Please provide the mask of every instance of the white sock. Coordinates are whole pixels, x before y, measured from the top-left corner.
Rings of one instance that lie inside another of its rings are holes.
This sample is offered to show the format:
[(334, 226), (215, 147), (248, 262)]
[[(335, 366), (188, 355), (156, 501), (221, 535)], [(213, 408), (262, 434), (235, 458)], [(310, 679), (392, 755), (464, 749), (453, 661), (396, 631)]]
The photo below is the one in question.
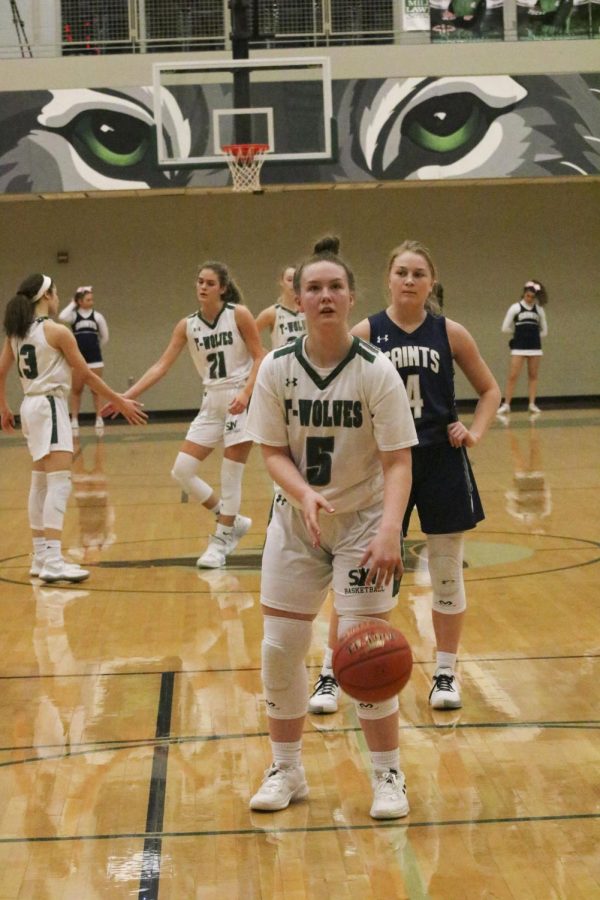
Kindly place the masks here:
[(370, 753), (373, 770), (378, 773), (393, 769), (398, 773), (400, 770), (400, 752), (398, 747), (396, 749), (388, 751), (371, 751)]
[(327, 646), (324, 653), (323, 661), (321, 670), (320, 674), (324, 676), (333, 674), (332, 660), (333, 658), (333, 649)]
[(296, 767), (301, 765), (301, 740), (294, 742), (277, 742), (271, 741), (274, 762), (278, 768), (289, 768)]
[(457, 654), (450, 653), (443, 651), (436, 651), (436, 672), (441, 669), (450, 669), (454, 674), (457, 658)]
[(61, 540), (46, 540), (46, 546), (47, 550), (46, 561), (58, 561), (62, 559)]
[(41, 537), (36, 537), (32, 539), (34, 555), (36, 559), (42, 559), (46, 556), (47, 548), (47, 542), (45, 538)]
[(217, 517), (220, 513), (221, 505), (221, 501), (217, 500), (213, 507), (208, 507), (209, 511), (209, 512), (214, 513)]

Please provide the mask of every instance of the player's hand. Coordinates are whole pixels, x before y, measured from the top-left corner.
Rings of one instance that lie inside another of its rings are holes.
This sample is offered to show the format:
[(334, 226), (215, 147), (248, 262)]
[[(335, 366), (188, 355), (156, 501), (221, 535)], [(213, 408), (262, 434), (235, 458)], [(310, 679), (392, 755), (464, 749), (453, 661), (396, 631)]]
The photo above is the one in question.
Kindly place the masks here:
[(401, 555), (401, 543), (399, 535), (395, 532), (378, 532), (369, 544), (359, 562), (359, 567), (368, 566), (369, 572), (365, 582), (366, 586), (374, 585), (378, 589), (387, 585), (394, 576), (400, 579), (403, 572), (403, 567)]
[(321, 531), (319, 523), (319, 513), (323, 510), (328, 513), (333, 513), (334, 509), (326, 499), (316, 491), (309, 489), (302, 499), (302, 509), (304, 520), (313, 548), (317, 549), (320, 545)]
[(447, 426), (448, 439), (452, 447), (459, 447), (464, 446), (468, 448), (475, 446), (478, 442), (478, 438), (470, 432), (462, 422), (456, 421)]
[(15, 420), (14, 415), (12, 411), (9, 407), (5, 407), (1, 412), (1, 426), (2, 430), (8, 433), (13, 433), (15, 429)]
[(228, 411), (234, 415), (238, 415), (244, 412), (248, 408), (249, 399), (244, 392), (241, 392), (235, 396), (228, 406)]
[(113, 400), (113, 405), (127, 420), (131, 425), (145, 425), (149, 415), (143, 410), (143, 404), (136, 400), (129, 399), (119, 394), (119, 402)]

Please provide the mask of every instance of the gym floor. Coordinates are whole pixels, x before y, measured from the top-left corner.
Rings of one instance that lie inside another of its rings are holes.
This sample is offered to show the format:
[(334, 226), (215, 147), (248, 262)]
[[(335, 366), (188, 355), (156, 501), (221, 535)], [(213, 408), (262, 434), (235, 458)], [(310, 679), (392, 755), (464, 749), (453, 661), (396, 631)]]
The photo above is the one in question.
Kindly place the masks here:
[[(432, 712), (427, 702), (434, 656), (429, 583), (417, 517), (411, 523), (400, 601), (392, 619), (413, 645), (413, 677), (401, 695), (401, 752), (411, 806), (409, 818), (389, 823), (371, 821), (367, 755), (351, 704), (343, 698), (338, 714), (307, 718), (303, 750), (311, 797), (279, 813), (250, 813), (247, 803), (270, 760), (260, 676), (260, 557), (273, 487), (255, 448), (247, 465), (242, 512), (253, 517), (253, 526), (223, 570), (196, 570), (195, 562), (213, 525), (207, 512), (182, 498), (169, 473), (187, 423), (157, 423), (138, 430), (110, 423), (102, 439), (83, 426), (63, 544), (70, 558), (92, 568), (91, 579), (75, 587), (49, 587), (29, 577), (28, 454), (20, 436), (2, 437), (0, 603), (3, 625), (0, 635), (0, 900), (239, 898), (464, 900), (468, 898), (583, 898), (600, 897), (600, 807), (598, 559), (600, 413), (594, 409), (553, 409), (532, 420), (524, 411), (495, 426), (471, 456), (488, 518), (466, 540), (467, 616), (459, 665), (464, 707), (452, 712)], [(308, 678), (316, 678), (327, 630), (328, 601), (315, 625)], [(206, 479), (217, 484), (221, 457), (217, 451), (205, 465)]]

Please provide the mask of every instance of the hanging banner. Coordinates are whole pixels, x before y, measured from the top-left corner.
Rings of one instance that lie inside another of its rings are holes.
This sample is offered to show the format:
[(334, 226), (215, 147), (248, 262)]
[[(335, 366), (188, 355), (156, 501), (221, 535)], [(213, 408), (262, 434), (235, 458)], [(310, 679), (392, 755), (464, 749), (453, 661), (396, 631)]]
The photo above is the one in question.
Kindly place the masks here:
[(430, 22), (432, 42), (463, 42), (477, 40), (491, 41), (504, 39), (503, 0), (430, 0)]
[(402, 31), (429, 31), (430, 27), (430, 8), (429, 0), (401, 0)]
[[(517, 32), (519, 40), (543, 40), (557, 38), (586, 38), (592, 36), (594, 28), (593, 5), (598, 11), (598, 4), (593, 4), (588, 0), (517, 0)], [(594, 35), (598, 36), (597, 21)]]

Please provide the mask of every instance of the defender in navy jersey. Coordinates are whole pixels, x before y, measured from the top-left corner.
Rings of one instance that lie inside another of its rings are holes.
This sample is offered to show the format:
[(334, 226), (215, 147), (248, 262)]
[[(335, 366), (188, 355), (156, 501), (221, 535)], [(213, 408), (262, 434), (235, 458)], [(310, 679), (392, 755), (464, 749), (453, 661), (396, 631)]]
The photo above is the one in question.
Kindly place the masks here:
[[(95, 370), (96, 374), (102, 376), (104, 366), (102, 348), (109, 340), (109, 332), (105, 317), (94, 308), (94, 298), (92, 286), (82, 286), (77, 289), (73, 298), (59, 314), (59, 320), (71, 326), (79, 349), (89, 367)], [(73, 380), (71, 396), (71, 422), (73, 434), (77, 435), (79, 431), (79, 418), (84, 382), (76, 375)], [(95, 428), (98, 435), (102, 434), (104, 429), (103, 419), (99, 414), (103, 402), (99, 396), (93, 393), (96, 415)]]
[[(419, 440), (418, 446), (412, 449), (412, 487), (403, 526), (406, 535), (412, 509), (417, 508), (422, 530), (427, 535), (428, 561), (433, 591), (433, 622), (436, 639), (436, 667), (429, 701), (434, 708), (456, 708), (461, 706), (461, 697), (454, 673), (466, 602), (462, 569), (464, 531), (474, 528), (484, 515), (466, 449), (477, 444), (495, 415), (500, 398), (498, 386), (470, 334), (458, 323), (430, 311), (430, 298), (436, 279), (436, 270), (429, 251), (418, 242), (406, 241), (392, 252), (388, 265), (389, 307), (362, 321), (352, 329), (353, 333), (376, 346), (391, 359), (405, 384)], [(454, 363), (458, 364), (479, 396), (471, 426), (467, 429), (457, 417), (454, 389)], [(317, 681), (311, 703), (317, 712), (320, 685)]]
[[(270, 475), (280, 488), (268, 527), (262, 562), (261, 599), (263, 618), (262, 669), (273, 763), (249, 805), (256, 810), (277, 811), (309, 795), (301, 758), (301, 740), (309, 696), (305, 660), (311, 641), (312, 623), (332, 585), (341, 636), (364, 616), (386, 619), (396, 602), (392, 589), (393, 576), (401, 571), (400, 536), (402, 516), (410, 488), (410, 447), (417, 441), (404, 387), (386, 357), (348, 333), (348, 313), (354, 298), (354, 277), (348, 266), (332, 250), (337, 248), (337, 239), (326, 239), (315, 248), (319, 251), (295, 271), (295, 288), (306, 316), (307, 334), (292, 345), (270, 352), (261, 364), (249, 417), (248, 432), (260, 445)], [(377, 703), (355, 703), (373, 766), (373, 799), (370, 815), (377, 819), (401, 818), (409, 812), (400, 760), (397, 697)]]
[[(204, 394), (199, 413), (191, 424), (177, 457), (171, 475), (187, 494), (217, 516), (216, 532), (209, 538), (208, 547), (196, 562), (199, 568), (220, 568), (252, 524), (250, 518), (240, 515), (243, 470), (253, 443), (246, 431), (247, 411), (258, 367), (264, 353), (253, 316), (241, 303), (241, 293), (223, 263), (212, 261), (200, 265), (196, 281), (198, 311), (180, 320), (174, 328), (170, 342), (161, 356), (126, 393), (126, 397), (137, 397), (164, 377), (186, 345), (203, 384)], [(197, 474), (200, 464), (221, 443), (225, 449), (221, 472), (221, 498)]]
[(504, 400), (498, 411), (500, 417), (509, 414), (515, 387), (525, 359), (527, 361), (529, 413), (539, 414), (541, 410), (537, 405), (537, 385), (542, 349), (541, 339), (547, 335), (548, 331), (544, 307), (548, 299), (546, 289), (539, 281), (531, 280), (525, 284), (521, 300), (509, 307), (502, 325), (502, 332), (511, 335), (509, 343), (511, 355)]

